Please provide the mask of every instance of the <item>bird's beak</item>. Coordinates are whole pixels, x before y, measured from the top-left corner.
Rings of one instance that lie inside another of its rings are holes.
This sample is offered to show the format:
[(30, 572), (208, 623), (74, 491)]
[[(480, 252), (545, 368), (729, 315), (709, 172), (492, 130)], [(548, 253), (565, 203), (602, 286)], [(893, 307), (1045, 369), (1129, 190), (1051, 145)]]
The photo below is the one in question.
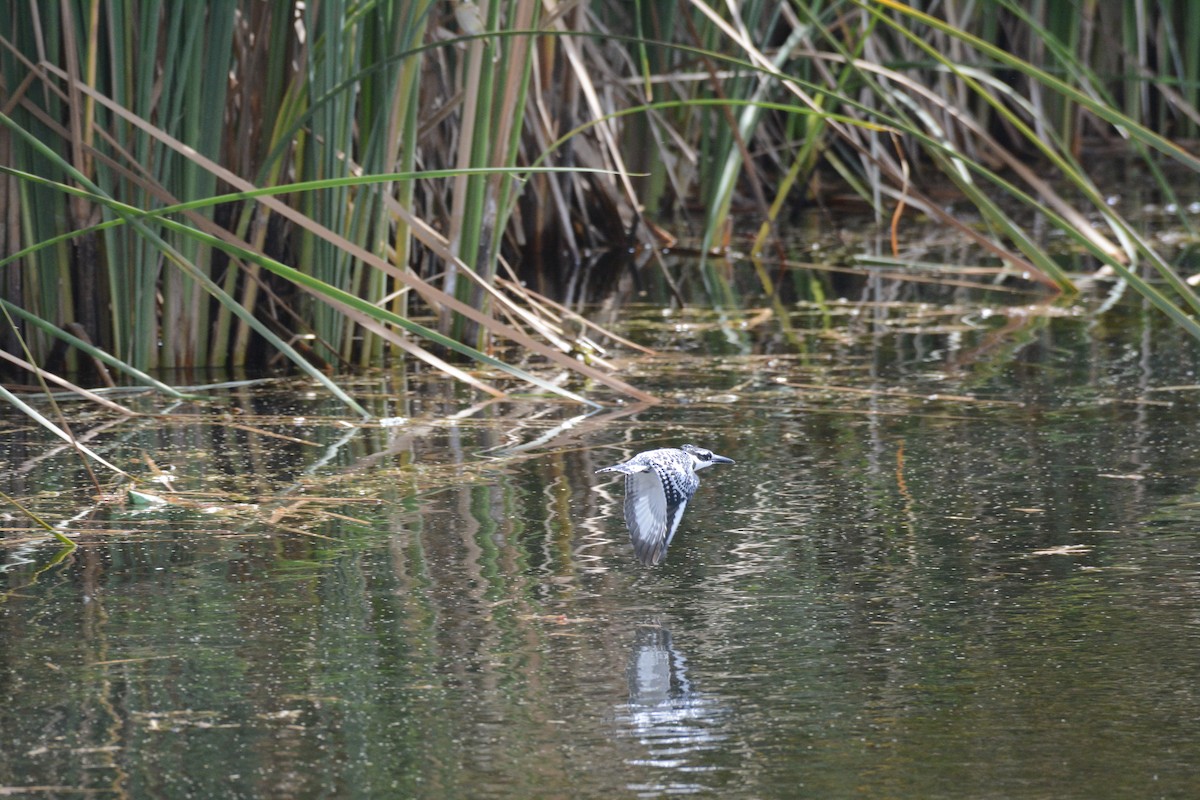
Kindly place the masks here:
[(713, 454), (711, 460), (712, 463), (716, 464), (720, 463), (729, 464), (733, 464), (737, 462), (729, 458), (715, 454)]

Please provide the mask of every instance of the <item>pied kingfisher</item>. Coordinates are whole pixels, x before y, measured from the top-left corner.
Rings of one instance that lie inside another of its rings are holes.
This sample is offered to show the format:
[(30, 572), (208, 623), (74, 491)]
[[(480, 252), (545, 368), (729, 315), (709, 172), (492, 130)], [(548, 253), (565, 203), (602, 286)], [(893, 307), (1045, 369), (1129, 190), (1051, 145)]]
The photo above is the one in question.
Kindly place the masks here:
[(662, 559), (677, 530), (687, 504), (700, 485), (696, 472), (713, 464), (725, 463), (732, 464), (733, 460), (690, 444), (683, 444), (680, 449), (666, 448), (643, 452), (624, 462), (597, 470), (597, 473), (618, 472), (625, 474), (626, 497), (624, 504), (624, 514), (636, 555), (643, 564), (649, 566), (657, 565)]

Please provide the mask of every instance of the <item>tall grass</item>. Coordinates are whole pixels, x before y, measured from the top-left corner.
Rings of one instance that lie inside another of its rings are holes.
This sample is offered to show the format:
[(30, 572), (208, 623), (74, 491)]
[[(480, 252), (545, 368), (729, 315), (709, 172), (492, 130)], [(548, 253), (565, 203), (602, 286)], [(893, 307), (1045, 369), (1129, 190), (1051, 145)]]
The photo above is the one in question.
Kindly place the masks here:
[[(671, 32), (675, 96), (705, 117), (685, 142), (694, 159), (674, 177), (684, 198), (703, 197), (702, 252), (717, 257), (732, 226), (731, 205), (740, 205), (739, 226), (756, 219), (759, 230), (748, 250), (759, 259), (770, 249), (773, 222), (789, 203), (822, 200), (810, 187), (834, 174), (843, 182), (833, 191), (854, 193), (893, 229), (904, 224), (905, 214), (923, 213), (973, 240), (1009, 268), (1012, 279), (1038, 282), (1055, 292), (1074, 293), (1076, 281), (1045, 250), (1023, 210), (1039, 213), (1195, 336), (1196, 293), (1097, 188), (1088, 151), (1118, 146), (1132, 162), (1142, 160), (1167, 202), (1174, 198), (1166, 174), (1195, 173), (1198, 159), (1174, 139), (1195, 135), (1196, 110), (1181, 89), (1195, 86), (1198, 75), (1183, 54), (1194, 47), (1176, 35), (1193, 24), (1182, 5), (1126, 3), (1084, 4), (1071, 16), (1058, 4), (985, 3), (928, 5), (946, 17), (925, 14), (912, 4), (881, 0), (741, 5), (735, 18), (721, 5), (694, 0), (683, 4), (685, 21)], [(983, 220), (985, 228), (967, 225), (930, 192), (949, 182)], [(735, 306), (745, 302), (711, 265), (702, 271), (713, 302)], [(681, 141), (684, 130), (653, 114), (664, 141)], [(1180, 57), (1150, 65), (1146, 53), (1176, 52)], [(767, 269), (761, 269), (764, 292), (774, 293)], [(1140, 271), (1144, 264), (1162, 283), (1146, 281)]]
[[(1077, 280), (1046, 253), (1020, 209), (1036, 211), (1195, 336), (1200, 302), (1181, 274), (1102, 196), (1085, 154), (1099, 143), (1143, 162), (1170, 199), (1169, 175), (1195, 171), (1200, 161), (1179, 143), (1197, 136), (1200, 39), (1188, 3), (908, 4), (886, 0), (718, 3), (694, 0), (556, 4), (523, 0), (376, 2), (269, 0), (65, 0), (59, 3), (11, 3), (0, 14), (0, 191), (5, 197), (0, 286), (34, 361), (63, 372), (88, 366), (97, 351), (134, 376), (156, 369), (261, 364), (281, 353), (335, 392), (338, 368), (381, 364), (394, 353), (421, 359), (488, 393), (504, 387), (453, 362), (452, 352), (580, 402), (584, 396), (538, 376), (527, 366), (539, 360), (637, 399), (652, 399), (616, 376), (573, 313), (552, 300), (581, 301), (590, 263), (602, 252), (631, 250), (672, 289), (680, 278), (657, 257), (662, 245), (687, 236), (703, 255), (697, 276), (715, 305), (734, 310), (747, 302), (729, 278), (723, 248), (742, 245), (757, 258), (763, 293), (780, 302), (771, 262), (788, 260), (777, 224), (795, 205), (823, 201), (823, 192), (852, 193), (898, 232), (910, 214), (922, 212), (976, 242), (1009, 270), (1007, 279), (1070, 294)], [(948, 183), (985, 223), (968, 226), (931, 192)], [(69, 342), (67, 361), (51, 361), (57, 342)], [(0, 345), (17, 353), (15, 333), (5, 330)]]

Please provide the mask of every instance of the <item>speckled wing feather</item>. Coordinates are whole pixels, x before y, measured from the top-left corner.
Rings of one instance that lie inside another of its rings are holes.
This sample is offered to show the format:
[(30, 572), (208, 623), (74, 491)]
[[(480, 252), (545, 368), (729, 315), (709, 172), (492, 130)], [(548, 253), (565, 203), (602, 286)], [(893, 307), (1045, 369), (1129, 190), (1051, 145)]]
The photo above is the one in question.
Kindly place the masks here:
[(627, 475), (625, 481), (626, 494), (624, 504), (624, 516), (636, 555), (643, 564), (652, 565), (659, 563), (665, 550), (664, 544), (666, 537), (668, 511), (665, 494), (656, 472), (652, 469), (648, 471)]

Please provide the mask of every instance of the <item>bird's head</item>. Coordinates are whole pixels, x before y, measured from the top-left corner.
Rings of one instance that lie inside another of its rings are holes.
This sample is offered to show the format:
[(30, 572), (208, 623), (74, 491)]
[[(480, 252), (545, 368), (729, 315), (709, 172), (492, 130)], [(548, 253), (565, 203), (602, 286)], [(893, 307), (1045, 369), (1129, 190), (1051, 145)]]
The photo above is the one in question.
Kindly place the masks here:
[(712, 451), (689, 444), (684, 444), (679, 448), (684, 452), (688, 454), (691, 458), (693, 470), (698, 471), (714, 464), (731, 464), (735, 463), (732, 459), (712, 453)]

